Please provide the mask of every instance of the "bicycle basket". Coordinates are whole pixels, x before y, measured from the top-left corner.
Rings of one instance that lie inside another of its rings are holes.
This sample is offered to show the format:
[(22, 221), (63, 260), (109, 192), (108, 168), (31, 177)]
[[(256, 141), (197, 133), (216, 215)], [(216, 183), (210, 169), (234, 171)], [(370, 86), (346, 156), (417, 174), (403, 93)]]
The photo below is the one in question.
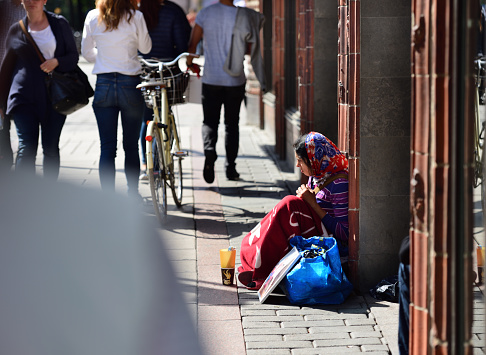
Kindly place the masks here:
[[(189, 73), (185, 72), (186, 73), (181, 72), (178, 65), (163, 69), (163, 82), (165, 82), (168, 101), (170, 105), (184, 103), (185, 101), (184, 93), (187, 88), (189, 81)], [(151, 81), (160, 80), (160, 73), (158, 69), (142, 66), (142, 73), (141, 75), (142, 81)], [(152, 108), (152, 102), (148, 92), (146, 91), (142, 91), (146, 104), (150, 108)], [(160, 92), (157, 92), (157, 99), (160, 99)]]
[(166, 86), (168, 101), (170, 105), (179, 104), (186, 102), (185, 101), (184, 93), (188, 85), (189, 81), (189, 73), (185, 72), (185, 73), (181, 72), (178, 68), (176, 69), (180, 72), (171, 76), (164, 76), (163, 81), (165, 82)]

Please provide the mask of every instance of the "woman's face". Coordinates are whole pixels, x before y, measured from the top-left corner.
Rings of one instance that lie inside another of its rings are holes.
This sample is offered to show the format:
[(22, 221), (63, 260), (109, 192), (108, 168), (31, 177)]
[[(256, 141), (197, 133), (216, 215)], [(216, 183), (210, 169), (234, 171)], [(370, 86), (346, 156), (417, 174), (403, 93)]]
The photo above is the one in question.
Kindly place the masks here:
[(37, 11), (43, 11), (43, 8), (46, 3), (46, 0), (22, 0), (22, 4), (26, 11), (29, 13)]
[(296, 160), (296, 167), (300, 168), (301, 173), (309, 177), (312, 176), (312, 168), (304, 162), (304, 160), (298, 156), (296, 152), (294, 152)]

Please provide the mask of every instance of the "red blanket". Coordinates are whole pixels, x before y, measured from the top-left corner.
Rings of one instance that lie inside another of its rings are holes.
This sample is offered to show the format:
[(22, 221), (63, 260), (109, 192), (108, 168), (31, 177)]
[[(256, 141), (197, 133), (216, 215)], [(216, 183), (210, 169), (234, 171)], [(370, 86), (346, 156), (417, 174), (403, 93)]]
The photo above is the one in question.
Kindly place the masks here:
[(239, 274), (245, 271), (253, 271), (253, 280), (256, 286), (251, 289), (259, 289), (274, 267), (289, 250), (289, 240), (294, 236), (299, 235), (305, 237), (320, 236), (324, 234), (325, 229), (320, 219), (313, 209), (304, 201), (300, 198), (292, 195), (289, 195), (282, 199), (274, 208), (271, 212), (267, 214), (255, 228), (245, 236), (242, 242), (240, 253), (241, 265), (238, 269)]

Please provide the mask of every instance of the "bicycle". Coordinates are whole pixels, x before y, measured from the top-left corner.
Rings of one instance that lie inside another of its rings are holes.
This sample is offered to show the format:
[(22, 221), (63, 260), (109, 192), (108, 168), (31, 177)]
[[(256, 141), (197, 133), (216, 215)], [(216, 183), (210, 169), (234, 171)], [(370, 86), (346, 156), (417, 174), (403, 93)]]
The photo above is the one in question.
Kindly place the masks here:
[(476, 73), (475, 80), (475, 109), (474, 132), (474, 187), (477, 188), (483, 183), (483, 168), (485, 156), (484, 155), (484, 142), (485, 122), (481, 122), (480, 111), (480, 104), (484, 104), (484, 85), (483, 81), (485, 80), (484, 72), (485, 70), (486, 60), (482, 59), (476, 59), (475, 62)]
[[(480, 188), (480, 194), (483, 222), (483, 227), (486, 226), (486, 203), (485, 199), (486, 195), (486, 184), (484, 181), (484, 174), (486, 171), (486, 145), (484, 144), (485, 122), (481, 120), (481, 112), (480, 105), (484, 105), (486, 100), (485, 85), (485, 79), (486, 61), (484, 56), (475, 60), (474, 62), (476, 71), (475, 76), (475, 106), (474, 129), (474, 179), (473, 184), (474, 188)], [(482, 241), (475, 240), (478, 245), (482, 245)]]
[(175, 117), (170, 106), (184, 102), (183, 94), (188, 84), (190, 74), (181, 72), (177, 64), (180, 59), (191, 54), (186, 52), (169, 62), (164, 62), (158, 59), (146, 59), (139, 57), (142, 67), (142, 83), (136, 86), (141, 90), (148, 107), (153, 109), (153, 120), (148, 122), (146, 140), (147, 173), (149, 180), (152, 200), (157, 217), (161, 223), (167, 212), (167, 186), (171, 189), (174, 202), (178, 208), (182, 206), (182, 192), (183, 188), (182, 169), (182, 159), (189, 154), (181, 149)]

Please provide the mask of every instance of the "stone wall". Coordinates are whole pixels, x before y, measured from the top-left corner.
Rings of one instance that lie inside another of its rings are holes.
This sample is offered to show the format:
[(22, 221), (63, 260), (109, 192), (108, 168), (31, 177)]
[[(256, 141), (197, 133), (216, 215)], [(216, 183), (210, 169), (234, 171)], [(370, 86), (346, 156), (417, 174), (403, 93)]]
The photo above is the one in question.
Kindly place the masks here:
[(314, 41), (313, 45), (314, 49), (314, 95), (313, 99), (314, 107), (314, 130), (323, 134), (337, 144), (338, 130), (337, 79), (337, 50), (338, 24), (336, 3), (332, 1), (314, 1)]
[(394, 2), (392, 7), (387, 0), (361, 2), (360, 30), (361, 36), (360, 94), (359, 155), (360, 162), (359, 175), (359, 277), (361, 288), (366, 290), (388, 275), (397, 274), (399, 245), (409, 229), (410, 130), (411, 85), (410, 70), (410, 40), (411, 6), (410, 1)]

